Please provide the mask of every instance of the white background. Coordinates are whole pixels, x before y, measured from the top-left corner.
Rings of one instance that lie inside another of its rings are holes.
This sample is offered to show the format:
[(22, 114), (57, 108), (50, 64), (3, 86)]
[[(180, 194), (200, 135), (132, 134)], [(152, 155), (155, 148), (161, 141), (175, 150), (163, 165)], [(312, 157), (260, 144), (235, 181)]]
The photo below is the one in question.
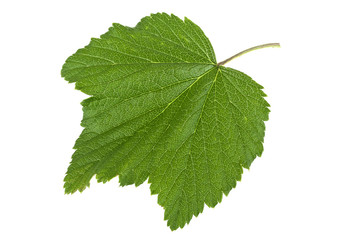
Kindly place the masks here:
[[(0, 182), (1, 186), (0, 207), (0, 239), (163, 239), (341, 239), (341, 138), (341, 96), (340, 26), (341, 20), (339, 1), (253, 1), (174, 1), (112, 1), (60, 1), (2, 1), (0, 5), (0, 74), (1, 81), (0, 94)], [(82, 117), (80, 102), (87, 97), (60, 77), (60, 69), (66, 58), (80, 48), (88, 44), (91, 37), (99, 37), (115, 22), (134, 27), (142, 17), (160, 11), (173, 13), (182, 18), (186, 16), (200, 26), (211, 41), (219, 62), (244, 49), (263, 43), (280, 42), (283, 47), (258, 50), (231, 61), (228, 66), (241, 70), (251, 76), (265, 88), (271, 108), (270, 119), (266, 124), (265, 150), (262, 157), (255, 160), (250, 170), (246, 170), (238, 186), (213, 209), (208, 208), (183, 229), (171, 232), (163, 218), (163, 210), (157, 203), (156, 196), (151, 196), (147, 182), (139, 187), (119, 187), (117, 178), (104, 185), (91, 180), (91, 187), (81, 194), (63, 195), (63, 178), (73, 152), (72, 147), (82, 129), (79, 125)]]

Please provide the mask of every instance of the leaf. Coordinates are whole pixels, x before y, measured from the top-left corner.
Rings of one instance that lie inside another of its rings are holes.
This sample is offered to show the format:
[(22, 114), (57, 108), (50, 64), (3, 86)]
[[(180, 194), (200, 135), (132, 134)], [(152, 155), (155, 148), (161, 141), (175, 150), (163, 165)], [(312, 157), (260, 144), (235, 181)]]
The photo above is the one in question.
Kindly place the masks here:
[(66, 193), (82, 192), (89, 184), (91, 179), (95, 174), (98, 181), (105, 183), (118, 175), (121, 186), (133, 184), (140, 186), (148, 177), (152, 194), (158, 194), (158, 202), (165, 210), (165, 219), (172, 230), (182, 227), (195, 216), (202, 212), (205, 204), (209, 207), (213, 207), (222, 200), (223, 192), (226, 196), (241, 178), (243, 168), (249, 168), (253, 160), (262, 153), (265, 127), (264, 121), (268, 120), (268, 104), (263, 97), (262, 87), (245, 74), (236, 70), (217, 64), (212, 46), (200, 28), (188, 19), (182, 20), (175, 16), (159, 13), (143, 18), (134, 28), (126, 27), (116, 23), (99, 39), (93, 38), (88, 46), (79, 50), (67, 59), (60, 74), (70, 83), (75, 82), (77, 89), (92, 96), (82, 102), (84, 116), (81, 125), (85, 128), (73, 147), (76, 149), (66, 175), (64, 188)]

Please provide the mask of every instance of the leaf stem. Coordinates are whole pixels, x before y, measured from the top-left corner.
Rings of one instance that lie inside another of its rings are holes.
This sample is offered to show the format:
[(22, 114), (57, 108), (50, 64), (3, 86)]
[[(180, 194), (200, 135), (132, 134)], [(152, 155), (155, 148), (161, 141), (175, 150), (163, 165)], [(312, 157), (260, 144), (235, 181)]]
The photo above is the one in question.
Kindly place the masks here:
[(278, 43), (267, 43), (269, 44), (264, 44), (249, 48), (236, 54), (229, 58), (225, 60), (218, 63), (217, 65), (220, 66), (224, 65), (232, 60), (234, 60), (233, 59), (245, 54), (246, 53), (250, 52), (254, 50), (261, 49), (269, 47), (280, 47), (280, 44)]

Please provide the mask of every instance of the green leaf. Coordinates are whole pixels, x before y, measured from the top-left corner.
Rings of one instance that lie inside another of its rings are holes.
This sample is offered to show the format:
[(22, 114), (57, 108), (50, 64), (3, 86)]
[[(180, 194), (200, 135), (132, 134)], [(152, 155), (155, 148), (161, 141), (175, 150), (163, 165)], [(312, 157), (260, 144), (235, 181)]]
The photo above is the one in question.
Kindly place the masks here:
[(77, 89), (91, 96), (82, 102), (84, 116), (81, 125), (85, 128), (74, 145), (75, 151), (65, 179), (65, 193), (82, 192), (89, 184), (91, 179), (95, 174), (98, 181), (105, 183), (118, 175), (121, 186), (132, 184), (141, 185), (148, 177), (152, 194), (158, 194), (158, 202), (165, 210), (165, 219), (172, 230), (182, 227), (195, 216), (202, 212), (205, 204), (209, 207), (213, 207), (222, 200), (223, 192), (226, 196), (241, 178), (243, 168), (249, 168), (253, 160), (262, 153), (265, 128), (264, 122), (268, 119), (269, 109), (261, 86), (244, 73), (217, 64), (212, 46), (200, 28), (188, 19), (182, 20), (175, 16), (162, 13), (145, 17), (133, 28), (115, 24), (99, 39), (93, 38), (89, 45), (79, 50), (67, 59), (62, 69), (62, 76), (71, 83), (75, 82)]

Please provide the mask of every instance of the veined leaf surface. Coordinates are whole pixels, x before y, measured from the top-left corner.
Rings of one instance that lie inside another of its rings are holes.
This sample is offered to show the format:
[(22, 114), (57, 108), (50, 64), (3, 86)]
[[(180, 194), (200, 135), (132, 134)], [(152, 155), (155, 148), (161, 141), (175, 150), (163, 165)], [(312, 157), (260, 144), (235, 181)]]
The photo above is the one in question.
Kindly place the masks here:
[(269, 104), (265, 101), (261, 86), (244, 73), (218, 64), (211, 44), (200, 28), (188, 19), (182, 20), (175, 16), (162, 13), (145, 17), (133, 28), (115, 24), (100, 38), (93, 38), (89, 45), (79, 50), (67, 59), (62, 69), (62, 76), (71, 83), (75, 82), (77, 89), (91, 96), (82, 102), (84, 116), (81, 124), (84, 128), (74, 147), (76, 149), (66, 175), (64, 185), (66, 193), (85, 190), (94, 174), (99, 182), (106, 182), (119, 175), (120, 185), (134, 184), (137, 186), (148, 180), (152, 194), (158, 194), (158, 202), (165, 210), (165, 218), (172, 230), (182, 227), (195, 216), (202, 212), (205, 204), (211, 208), (222, 200), (223, 194), (227, 195), (240, 179), (244, 168), (249, 168), (253, 160), (262, 153), (265, 128), (264, 121), (268, 120)]

